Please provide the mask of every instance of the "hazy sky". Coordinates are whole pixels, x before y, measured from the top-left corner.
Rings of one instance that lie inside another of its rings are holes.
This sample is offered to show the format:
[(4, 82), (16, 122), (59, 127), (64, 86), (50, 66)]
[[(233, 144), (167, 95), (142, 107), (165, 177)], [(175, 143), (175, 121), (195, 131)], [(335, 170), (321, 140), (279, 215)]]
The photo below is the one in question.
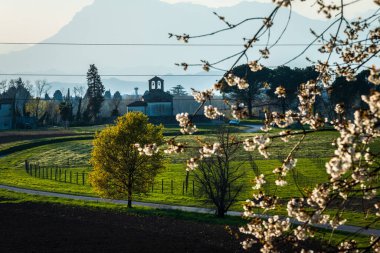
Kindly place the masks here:
[[(73, 18), (73, 16), (85, 6), (91, 4), (94, 0), (0, 0), (1, 13), (0, 18), (0, 42), (37, 42), (48, 38), (56, 33)], [(0, 46), (0, 52), (6, 52), (15, 49), (20, 49), (20, 47), (10, 46)]]
[[(187, 2), (199, 4), (214, 8), (229, 6), (235, 5), (241, 2), (246, 1), (252, 1), (267, 3), (272, 3), (272, 0), (161, 0), (161, 1), (170, 3), (174, 3)], [(312, 0), (306, 0), (305, 2), (295, 1), (293, 3), (294, 10), (300, 14), (309, 17), (309, 18), (322, 19), (324, 15), (318, 15), (316, 12), (316, 8), (310, 6), (316, 1)], [(345, 11), (348, 16), (353, 16), (362, 14), (369, 10), (376, 10), (376, 5), (373, 0), (362, 0), (354, 5), (346, 7)], [(339, 4), (341, 0), (327, 0), (326, 3), (334, 2)], [(344, 0), (344, 2), (352, 2), (352, 0)]]
[[(74, 15), (84, 7), (92, 3), (95, 0), (0, 0), (0, 4), (2, 12), (0, 16), (0, 42), (38, 42), (50, 37), (56, 33), (65, 25), (70, 22)], [(215, 8), (237, 4), (242, 1), (249, 1), (272, 2), (271, 0), (156, 0), (171, 3), (190, 2)], [(367, 10), (377, 9), (372, 0), (362, 0), (353, 7), (346, 11), (350, 14), (360, 14)], [(295, 10), (299, 13), (311, 17), (318, 18), (314, 9), (312, 12), (308, 6), (315, 1), (307, 0), (306, 3), (302, 3), (295, 6)], [(0, 46), (0, 53), (3, 53), (22, 48), (19, 46)], [(141, 1), (139, 0), (126, 0), (129, 1)], [(113, 0), (109, 0), (111, 5)]]

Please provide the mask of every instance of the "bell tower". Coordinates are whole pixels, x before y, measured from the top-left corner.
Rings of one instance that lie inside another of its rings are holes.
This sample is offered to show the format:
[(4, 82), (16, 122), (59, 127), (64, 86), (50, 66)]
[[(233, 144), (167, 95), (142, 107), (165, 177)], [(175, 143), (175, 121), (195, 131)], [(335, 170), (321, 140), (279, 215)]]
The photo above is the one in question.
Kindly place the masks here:
[(149, 91), (155, 91), (157, 90), (164, 91), (164, 80), (156, 76), (155, 77), (149, 80)]

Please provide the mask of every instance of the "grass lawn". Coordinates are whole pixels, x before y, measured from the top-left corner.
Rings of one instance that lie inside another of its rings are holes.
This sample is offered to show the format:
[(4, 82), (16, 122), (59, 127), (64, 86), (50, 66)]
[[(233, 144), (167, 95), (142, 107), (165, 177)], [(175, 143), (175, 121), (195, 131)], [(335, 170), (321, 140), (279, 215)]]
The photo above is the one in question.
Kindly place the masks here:
[[(92, 145), (90, 140), (82, 140), (50, 144), (28, 149), (0, 158), (0, 183), (10, 185), (40, 190), (82, 195), (95, 195), (87, 181), (87, 175), (85, 175), (85, 185), (81, 184), (81, 173), (88, 173), (91, 169), (88, 165)], [(306, 191), (316, 184), (327, 179), (324, 166), (328, 156), (333, 153), (332, 140), (337, 137), (337, 132), (322, 132), (314, 134), (307, 135), (305, 142), (297, 152), (298, 162), (296, 169), (288, 175), (289, 186), (279, 188), (274, 185), (273, 169), (280, 165), (283, 158), (289, 150), (289, 145), (277, 140), (273, 142), (270, 151), (272, 155), (271, 159), (265, 160), (255, 152), (253, 156), (255, 160), (255, 164), (260, 173), (267, 174), (268, 185), (266, 189), (270, 192), (274, 192), (282, 198), (287, 198), (301, 195), (295, 183), (294, 178), (299, 182), (299, 189)], [(178, 205), (197, 206), (211, 206), (205, 203), (204, 199), (200, 194), (196, 183), (193, 191), (193, 175), (190, 173), (188, 189), (184, 189), (184, 182), (186, 177), (185, 162), (189, 155), (180, 155), (168, 157), (166, 169), (158, 175), (152, 189), (145, 195), (137, 195), (134, 200)], [(24, 166), (24, 160), (38, 162), (42, 166), (46, 165), (50, 168), (57, 166), (65, 166), (70, 168), (62, 169), (61, 180), (54, 180), (37, 178), (26, 173)], [(255, 176), (250, 163), (246, 162), (242, 169), (246, 176), (240, 181), (244, 186), (238, 202), (231, 209), (241, 211), (243, 202), (252, 196), (252, 180)], [(365, 213), (347, 211), (348, 224), (363, 225)], [(188, 136), (179, 136), (178, 141), (190, 143), (194, 140)], [(67, 174), (66, 182), (70, 181), (68, 177), (71, 170), (73, 176), (72, 183), (64, 183), (63, 177), (65, 169)], [(238, 137), (242, 139), (253, 134), (240, 133)], [(247, 158), (247, 153), (242, 150), (241, 155), (242, 160)], [(206, 139), (213, 138), (211, 133), (200, 137)], [(79, 173), (79, 184), (76, 184), (75, 173)], [(294, 144), (299, 137), (292, 138), (289, 144)], [(283, 209), (277, 213), (285, 214)], [(379, 145), (372, 145), (376, 150)], [(376, 223), (373, 227), (380, 227)], [(373, 218), (370, 213), (369, 219)]]
[[(61, 182), (53, 180), (37, 178), (29, 175), (25, 172), (23, 165), (23, 161), (32, 157), (36, 154), (42, 154), (42, 157), (51, 157), (58, 153), (55, 157), (75, 155), (79, 156), (84, 154), (83, 150), (88, 148), (88, 142), (84, 141), (78, 141), (64, 144), (71, 144), (67, 146), (60, 144), (55, 144), (43, 146), (20, 152), (1, 158), (0, 173), (0, 183), (15, 186), (47, 191), (67, 193), (77, 195), (85, 195), (96, 196), (87, 182), (82, 186), (80, 173), (90, 171), (90, 168), (82, 168), (73, 167), (67, 169), (67, 182), (68, 180), (69, 171), (72, 171), (73, 177), (71, 184), (63, 182), (63, 169), (61, 176)], [(194, 197), (193, 194), (193, 175), (190, 173), (188, 191), (183, 192), (183, 185), (186, 175), (184, 164), (167, 164), (166, 169), (157, 176), (152, 193), (151, 189), (147, 194), (135, 196), (135, 200), (158, 203), (163, 203), (168, 204), (206, 207), (213, 207), (209, 204), (206, 204), (204, 198), (199, 195), (198, 186), (195, 182)], [(268, 191), (272, 192), (276, 191), (279, 196), (286, 198), (300, 195), (295, 185), (293, 176), (297, 178), (301, 188), (305, 190), (310, 189), (313, 185), (326, 179), (327, 178), (323, 168), (325, 159), (301, 158), (298, 163), (296, 175), (289, 175), (289, 185), (286, 187), (277, 188), (274, 183), (275, 178), (270, 176), (267, 178), (269, 183)], [(243, 202), (252, 196), (251, 181), (255, 175), (248, 162), (242, 169), (247, 174), (240, 182), (245, 185), (238, 201), (231, 209), (241, 211)], [(374, 219), (374, 215), (367, 216), (363, 213), (347, 212), (345, 216), (348, 218), (348, 224), (362, 226), (366, 216), (366, 222)], [(257, 160), (255, 162), (261, 173), (272, 175), (271, 171), (280, 164), (280, 160)], [(75, 172), (79, 172), (79, 184), (76, 184), (75, 177)], [(280, 210), (275, 213), (286, 215), (285, 210)], [(70, 151), (72, 146), (76, 146), (75, 152)], [(162, 181), (164, 184), (164, 189), (162, 194)], [(380, 227), (377, 223), (372, 227)], [(171, 189), (173, 179), (173, 193)]]

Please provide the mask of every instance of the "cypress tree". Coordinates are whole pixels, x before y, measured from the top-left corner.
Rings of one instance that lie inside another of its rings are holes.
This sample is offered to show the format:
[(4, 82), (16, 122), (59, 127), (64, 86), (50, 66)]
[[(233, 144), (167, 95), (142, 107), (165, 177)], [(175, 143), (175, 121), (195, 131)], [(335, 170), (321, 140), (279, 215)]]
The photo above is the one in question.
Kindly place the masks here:
[(90, 119), (94, 122), (97, 118), (104, 100), (104, 96), (103, 95), (105, 90), (100, 77), (98, 73), (98, 70), (94, 64), (91, 64), (89, 69), (87, 73), (87, 80), (88, 88), (86, 94), (88, 98), (87, 113), (86, 113)]

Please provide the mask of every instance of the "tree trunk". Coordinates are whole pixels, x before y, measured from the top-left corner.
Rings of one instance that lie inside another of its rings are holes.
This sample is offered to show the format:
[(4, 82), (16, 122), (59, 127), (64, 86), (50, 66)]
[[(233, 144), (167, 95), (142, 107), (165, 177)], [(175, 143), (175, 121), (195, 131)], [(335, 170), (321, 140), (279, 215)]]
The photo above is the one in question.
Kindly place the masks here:
[(129, 178), (128, 191), (127, 199), (128, 201), (128, 208), (132, 208), (132, 184), (130, 179)]
[(186, 194), (188, 190), (189, 173), (189, 171), (187, 171), (186, 174), (185, 184), (186, 190)]
[(220, 218), (224, 218), (225, 215), (224, 208), (220, 206), (218, 206), (216, 216)]
[(81, 112), (82, 98), (79, 98), (78, 108), (77, 111), (76, 116), (76, 120), (78, 123), (81, 119)]
[(249, 118), (252, 118), (253, 114), (252, 113), (252, 109), (253, 109), (251, 96), (249, 96), (249, 99), (247, 101), (248, 114)]

